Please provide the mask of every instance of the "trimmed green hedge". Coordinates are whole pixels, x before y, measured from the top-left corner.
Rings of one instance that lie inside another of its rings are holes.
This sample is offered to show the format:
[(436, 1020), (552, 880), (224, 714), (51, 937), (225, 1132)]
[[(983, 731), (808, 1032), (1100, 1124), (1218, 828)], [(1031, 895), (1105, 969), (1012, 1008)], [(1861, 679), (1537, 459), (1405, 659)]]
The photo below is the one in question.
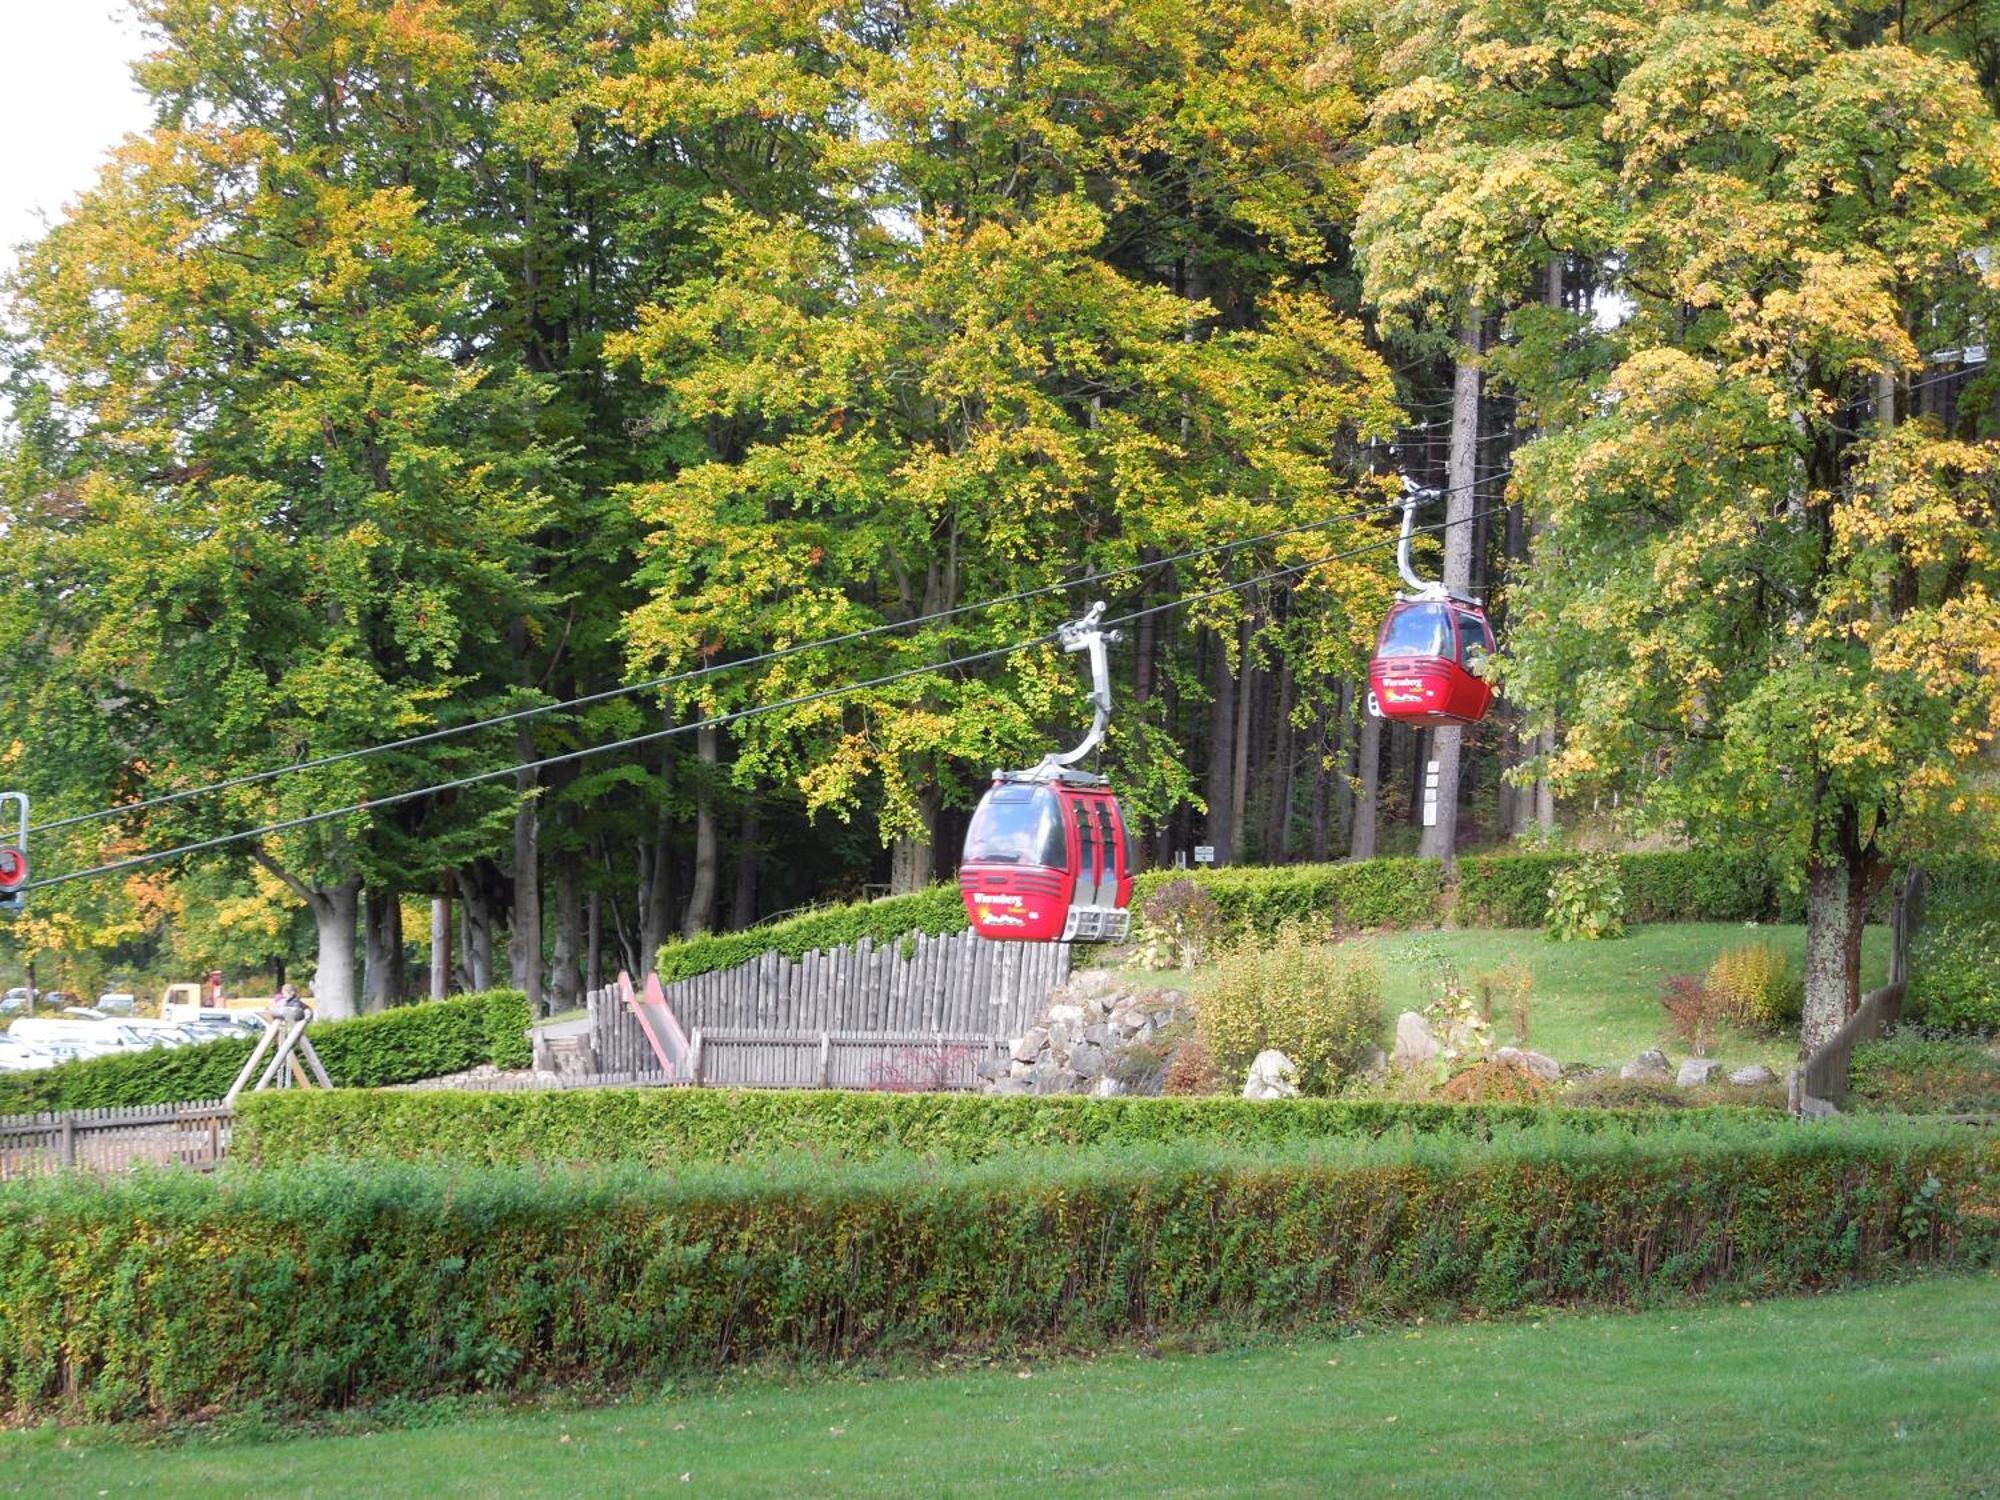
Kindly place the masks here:
[[(375, 1015), (315, 1024), (308, 1034), (336, 1086), (375, 1087), (456, 1073), (485, 1063), (512, 1068), (530, 1066), (532, 1052), (524, 1033), (531, 1020), (525, 995), (516, 989), (495, 991), (395, 1008)], [(63, 1064), (45, 1070), (0, 1075), (0, 1113), (162, 1104), (216, 1098), (226, 1093), (255, 1045), (255, 1038), (226, 1038), (200, 1045), (120, 1054)]]
[(964, 930), (968, 924), (956, 885), (938, 885), (918, 893), (837, 907), (734, 933), (708, 935), (664, 945), (657, 954), (657, 971), (664, 984), (743, 964), (772, 951), (796, 960), (807, 953), (853, 943), (870, 936), (880, 945), (916, 933), (936, 935)]
[[(1638, 922), (1765, 920), (1777, 914), (1778, 892), (1767, 866), (1757, 858), (1693, 851), (1653, 851), (1617, 856), (1626, 920)], [(1547, 912), (1547, 891), (1557, 872), (1578, 863), (1581, 855), (1571, 852), (1464, 856), (1459, 860), (1455, 919), (1465, 926), (1526, 927), (1541, 925)]]
[(1524, 1134), (1489, 1143), (1428, 1138), (1254, 1157), (1217, 1149), (1038, 1156), (943, 1170), (903, 1162), (830, 1174), (814, 1164), (688, 1173), (455, 1172), (404, 1166), (40, 1181), (0, 1190), (0, 1388), (12, 1417), (173, 1418), (254, 1408), (280, 1415), (458, 1393), (635, 1388), (740, 1364), (1099, 1347), (1121, 1338), (1217, 1328), (1275, 1328), (1458, 1308), (1492, 1313), (1551, 1304), (1627, 1305), (1706, 1292), (1771, 1293), (1835, 1284), (1918, 1265), (1975, 1266), (1996, 1260), (1996, 1146), (1982, 1135), (1845, 1120), (1805, 1131), (1783, 1123), (1728, 1136)]
[(1172, 881), (1191, 878), (1217, 902), (1231, 936), (1268, 936), (1286, 921), (1295, 919), (1328, 928), (1393, 927), (1429, 925), (1442, 919), (1444, 872), (1438, 861), (1387, 858), (1350, 863), (1264, 867), (1238, 866), (1198, 871), (1158, 870), (1145, 872), (1136, 882), (1134, 905), (1141, 908), (1149, 893)]
[[(1195, 879), (1216, 898), (1233, 932), (1269, 932), (1290, 916), (1349, 926), (1419, 925), (1440, 920), (1443, 874), (1436, 861), (1386, 859), (1347, 864), (1241, 867), (1195, 871), (1153, 870), (1137, 876), (1134, 903), (1136, 909), (1152, 891), (1176, 879)], [(791, 959), (869, 937), (881, 945), (912, 934), (938, 935), (962, 931), (968, 925), (957, 886), (946, 883), (915, 894), (841, 906), (734, 933), (709, 935), (663, 945), (656, 958), (663, 984), (746, 963), (772, 951)]]
[[(1290, 918), (1334, 928), (1425, 926), (1445, 921), (1447, 892), (1440, 863), (1412, 858), (1385, 858), (1351, 863), (1150, 870), (1137, 877), (1133, 909), (1141, 911), (1148, 896), (1170, 882), (1190, 879), (1211, 895), (1222, 912), (1228, 936), (1267, 935)], [(967, 924), (956, 886), (940, 885), (919, 893), (829, 909), (746, 931), (668, 943), (657, 955), (660, 978), (668, 983), (754, 960), (769, 951), (791, 958), (871, 937), (880, 945), (919, 932), (932, 935), (962, 931)], [(1744, 855), (1702, 851), (1651, 851), (1617, 856), (1628, 922), (1802, 920), (1801, 897), (1782, 890), (1763, 861)], [(1459, 859), (1451, 918), (1464, 927), (1540, 927), (1546, 914), (1547, 892), (1555, 872), (1579, 861), (1575, 852), (1470, 855)], [(2000, 863), (1972, 858), (1938, 861), (1954, 881), (2000, 885)], [(1887, 894), (1874, 919), (1887, 920)]]
[(1704, 1123), (1691, 1127), (1663, 1110), (1550, 1110), (1533, 1106), (1301, 1099), (1263, 1102), (1224, 1098), (1091, 1098), (784, 1090), (606, 1089), (499, 1094), (463, 1092), (376, 1093), (271, 1092), (244, 1101), (231, 1146), (236, 1159), (268, 1167), (333, 1158), (441, 1161), (483, 1166), (632, 1162), (658, 1167), (750, 1160), (799, 1151), (848, 1163), (903, 1153), (966, 1164), (1021, 1150), (1151, 1146), (1194, 1143), (1248, 1147), (1401, 1133), (1485, 1138), (1497, 1129), (1557, 1125), (1573, 1134), (1634, 1133), (1665, 1127), (1729, 1129), (1761, 1116), (1749, 1110), (1704, 1110)]

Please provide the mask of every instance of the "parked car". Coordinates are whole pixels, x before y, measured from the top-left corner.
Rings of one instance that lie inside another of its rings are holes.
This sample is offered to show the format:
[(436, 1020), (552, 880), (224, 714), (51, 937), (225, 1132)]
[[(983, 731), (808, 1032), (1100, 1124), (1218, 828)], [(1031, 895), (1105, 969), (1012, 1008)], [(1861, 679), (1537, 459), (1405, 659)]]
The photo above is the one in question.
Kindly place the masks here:
[(129, 992), (105, 992), (98, 997), (94, 1009), (109, 1015), (131, 1015), (137, 1004), (137, 995)]
[(47, 1005), (60, 1009), (81, 1004), (80, 997), (74, 993), (57, 990), (41, 991), (35, 1000), (38, 1006)]
[(15, 987), (6, 991), (4, 995), (0, 995), (0, 1015), (15, 1015), (24, 1013), (27, 1009), (30, 993), (26, 987)]

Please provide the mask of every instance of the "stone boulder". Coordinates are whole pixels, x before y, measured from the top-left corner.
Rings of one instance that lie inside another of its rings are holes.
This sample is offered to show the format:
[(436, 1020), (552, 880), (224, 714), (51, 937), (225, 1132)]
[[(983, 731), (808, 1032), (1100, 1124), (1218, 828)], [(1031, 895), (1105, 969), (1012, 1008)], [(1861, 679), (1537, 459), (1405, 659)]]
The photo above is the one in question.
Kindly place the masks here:
[(1509, 1046), (1498, 1049), (1493, 1055), (1493, 1062), (1512, 1067), (1548, 1082), (1558, 1082), (1562, 1075), (1562, 1065), (1555, 1059), (1545, 1054)]
[(1409, 1070), (1424, 1066), (1441, 1053), (1442, 1047), (1423, 1014), (1413, 1011), (1404, 1011), (1397, 1019), (1394, 1045), (1390, 1060), (1392, 1067)]
[(1627, 1080), (1640, 1079), (1665, 1081), (1673, 1076), (1666, 1055), (1658, 1049), (1648, 1049), (1621, 1067), (1620, 1077)]
[(1762, 1064), (1752, 1064), (1735, 1070), (1729, 1074), (1729, 1081), (1732, 1085), (1747, 1087), (1767, 1085), (1776, 1082), (1776, 1076), (1770, 1068)]
[(1265, 1049), (1252, 1062), (1242, 1095), (1245, 1099), (1268, 1100), (1297, 1097), (1296, 1067), (1286, 1055), (1274, 1049)]
[(1012, 1060), (1029, 1064), (1035, 1060), (1049, 1041), (1049, 1030), (1045, 1027), (1033, 1027), (1014, 1043), (1011, 1053)]
[(1696, 1058), (1686, 1060), (1681, 1064), (1676, 1076), (1677, 1085), (1684, 1088), (1704, 1086), (1713, 1081), (1722, 1070), (1723, 1066), (1720, 1062), (1712, 1059)]

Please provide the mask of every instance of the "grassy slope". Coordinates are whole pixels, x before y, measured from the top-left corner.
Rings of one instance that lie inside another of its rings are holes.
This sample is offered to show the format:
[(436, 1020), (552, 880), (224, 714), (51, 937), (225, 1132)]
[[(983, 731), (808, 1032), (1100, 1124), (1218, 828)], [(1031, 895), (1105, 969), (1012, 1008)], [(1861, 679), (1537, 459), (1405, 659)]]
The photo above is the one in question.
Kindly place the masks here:
[(745, 1380), (711, 1395), (582, 1411), (468, 1417), (413, 1429), (274, 1442), (224, 1440), (140, 1450), (99, 1432), (0, 1433), (0, 1492), (85, 1496), (136, 1487), (151, 1495), (547, 1495), (657, 1493), (687, 1476), (692, 1493), (930, 1495), (1149, 1493), (1185, 1495), (1371, 1493), (1446, 1495), (1976, 1494), (2000, 1484), (2000, 1277), (1981, 1275), (1733, 1307), (1415, 1328), (1212, 1355), (1003, 1368), (864, 1383), (846, 1379), (791, 1388)]
[[(1665, 1027), (1659, 997), (1661, 981), (1670, 974), (1704, 974), (1721, 950), (1763, 938), (1788, 946), (1803, 965), (1804, 928), (1795, 924), (1747, 928), (1734, 922), (1636, 925), (1625, 939), (1596, 943), (1554, 943), (1529, 929), (1452, 929), (1418, 934), (1393, 933), (1356, 939), (1382, 954), (1389, 1012), (1420, 1008), (1427, 998), (1423, 968), (1398, 959), (1417, 941), (1437, 944), (1469, 981), (1508, 969), (1527, 968), (1533, 975), (1529, 1044), (1568, 1063), (1619, 1064), (1648, 1047), (1662, 1046), (1676, 1061), (1688, 1054)], [(1781, 1074), (1797, 1059), (1797, 1036), (1764, 1037), (1727, 1029), (1711, 1053), (1733, 1067), (1762, 1061)], [(1879, 986), (1887, 971), (1887, 929), (1870, 927), (1864, 938), (1863, 987)], [(1182, 987), (1191, 977), (1122, 970), (1133, 983)], [(1503, 1043), (1518, 1040), (1504, 1006), (1496, 1006), (1495, 1035)]]

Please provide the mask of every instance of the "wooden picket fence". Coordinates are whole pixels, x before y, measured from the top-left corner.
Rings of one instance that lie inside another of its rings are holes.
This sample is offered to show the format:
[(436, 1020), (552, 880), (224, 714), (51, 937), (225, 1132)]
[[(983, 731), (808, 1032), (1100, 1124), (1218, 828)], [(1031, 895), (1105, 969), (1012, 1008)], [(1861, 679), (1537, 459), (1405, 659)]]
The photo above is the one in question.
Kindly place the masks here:
[(139, 1165), (180, 1165), (208, 1171), (221, 1163), (228, 1148), (232, 1111), (220, 1099), (183, 1104), (76, 1110), (0, 1117), (0, 1179), (22, 1178), (70, 1170), (123, 1171)]
[[(938, 936), (918, 935), (878, 946), (872, 939), (792, 959), (770, 952), (742, 965), (665, 985), (663, 995), (682, 1028), (702, 1031), (709, 1043), (743, 1034), (782, 1040), (783, 1053), (823, 1034), (862, 1050), (887, 1041), (906, 1049), (939, 1039), (976, 1039), (981, 1046), (1022, 1034), (1072, 969), (1069, 944), (992, 943), (969, 931)], [(606, 1072), (648, 1071), (659, 1066), (643, 1031), (613, 986), (588, 996), (595, 1067)], [(797, 1069), (771, 1053), (771, 1078), (745, 1076), (743, 1083), (784, 1087)]]
[(782, 1034), (759, 1032), (709, 1032), (697, 1027), (692, 1038), (693, 1082), (698, 1085), (780, 1088), (833, 1088), (908, 1091), (966, 1090), (975, 1087), (978, 1064), (1004, 1055), (1008, 1042), (992, 1036), (830, 1033)]

